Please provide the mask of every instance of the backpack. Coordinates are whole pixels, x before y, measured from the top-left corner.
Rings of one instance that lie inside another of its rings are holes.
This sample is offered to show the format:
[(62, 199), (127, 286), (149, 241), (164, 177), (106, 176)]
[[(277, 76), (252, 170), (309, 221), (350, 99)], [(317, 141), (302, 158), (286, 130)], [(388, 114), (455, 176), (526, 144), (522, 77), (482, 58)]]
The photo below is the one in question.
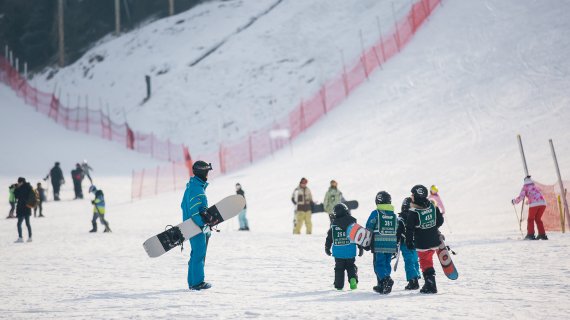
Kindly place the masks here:
[(26, 206), (30, 208), (31, 209), (33, 209), (37, 207), (39, 200), (39, 195), (36, 190), (34, 190), (32, 189), (28, 196), (26, 203)]

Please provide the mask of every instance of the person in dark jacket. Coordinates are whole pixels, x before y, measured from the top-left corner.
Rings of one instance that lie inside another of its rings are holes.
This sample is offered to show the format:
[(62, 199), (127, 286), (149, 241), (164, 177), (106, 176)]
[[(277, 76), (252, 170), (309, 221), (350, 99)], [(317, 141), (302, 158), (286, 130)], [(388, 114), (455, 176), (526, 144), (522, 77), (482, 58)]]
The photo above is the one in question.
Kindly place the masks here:
[[(344, 273), (347, 273), (351, 290), (357, 289), (358, 277), (357, 271), (358, 269), (355, 263), (356, 250), (357, 246), (348, 239), (346, 233), (347, 227), (356, 222), (356, 219), (350, 215), (348, 207), (344, 203), (339, 203), (333, 207), (333, 214), (334, 218), (327, 235), (325, 243), (325, 252), (328, 256), (332, 255), (335, 259), (335, 274), (334, 287), (338, 290), (342, 290), (344, 286)], [(359, 246), (359, 256), (363, 255), (363, 248)]]
[(52, 183), (54, 197), (54, 201), (59, 201), (60, 199), (60, 188), (65, 182), (62, 170), (61, 170), (59, 162), (55, 162), (54, 166), (50, 171), (49, 173), (44, 179), (45, 182), (49, 177), (51, 180), (51, 185)]
[(409, 210), (410, 212), (406, 224), (406, 245), (408, 249), (412, 250), (416, 248), (418, 253), (420, 266), (425, 282), (420, 291), (422, 293), (437, 293), (437, 288), (435, 278), (435, 270), (433, 267), (433, 256), (440, 244), (440, 234), (438, 228), (444, 223), (444, 219), (439, 209), (428, 200), (428, 191), (426, 187), (422, 185), (416, 185), (411, 190), (412, 194), (411, 196), (412, 202)]
[(82, 182), (84, 178), (84, 173), (82, 168), (80, 164), (78, 162), (75, 169), (71, 171), (72, 180), (74, 185), (75, 198), (73, 199), (83, 199), (82, 186)]
[(34, 216), (35, 218), (38, 210), (39, 208), (39, 217), (45, 217), (43, 214), (43, 208), (42, 204), (46, 199), (45, 193), (45, 189), (42, 186), (38, 181), (37, 186), (35, 191), (36, 193), (38, 202), (37, 206), (33, 208), (34, 210)]
[(17, 186), (14, 192), (17, 201), (16, 208), (17, 221), (18, 239), (14, 242), (19, 243), (23, 242), (22, 231), (21, 223), (25, 220), (28, 231), (28, 238), (27, 242), (32, 242), (32, 231), (30, 223), (31, 209), (28, 205), (28, 201), (31, 196), (35, 196), (32, 186), (27, 182), (25, 178), (19, 177), (17, 181)]
[[(240, 226), (239, 231), (249, 231), (249, 226), (247, 218), (247, 204), (241, 212), (240, 212), (238, 217)], [(245, 194), (240, 183), (236, 183), (236, 194), (243, 196), (245, 199)]]
[(405, 290), (415, 290), (419, 289), (419, 279), (421, 276), (418, 259), (418, 255), (416, 249), (409, 250), (405, 244), (406, 242), (405, 232), (406, 234), (406, 222), (410, 213), (409, 209), (411, 204), (411, 199), (412, 198), (408, 197), (403, 200), (401, 207), (401, 212), (399, 213), (399, 217), (398, 234), (400, 234), (402, 238), (399, 240), (400, 244), (400, 249), (402, 256), (404, 260), (404, 264), (406, 275), (406, 279), (409, 283), (405, 286)]

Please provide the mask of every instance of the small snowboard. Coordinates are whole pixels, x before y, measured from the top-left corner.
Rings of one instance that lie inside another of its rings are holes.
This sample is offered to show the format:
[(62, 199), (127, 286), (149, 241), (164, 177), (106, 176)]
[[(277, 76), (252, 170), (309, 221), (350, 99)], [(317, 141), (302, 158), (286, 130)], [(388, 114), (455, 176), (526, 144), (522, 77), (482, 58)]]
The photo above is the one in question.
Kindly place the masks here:
[(357, 223), (352, 223), (354, 224), (349, 225), (346, 232), (347, 236), (351, 242), (364, 247), (369, 247), (371, 243), (372, 237), (372, 233), (367, 229), (361, 226)]
[[(319, 203), (319, 204), (314, 203), (312, 206), (312, 211), (313, 215), (315, 213), (325, 212), (323, 203)], [(345, 203), (349, 209), (349, 210), (353, 210), (358, 208), (359, 204), (357, 200), (351, 200), (347, 201), (343, 201), (344, 205)]]
[[(143, 246), (148, 255), (153, 258), (160, 256), (175, 247), (181, 244), (185, 241), (202, 232), (202, 229), (195, 224), (192, 219), (189, 219), (160, 233), (146, 240), (143, 244)], [(239, 214), (245, 206), (245, 198), (240, 195), (230, 195), (207, 209), (207, 213), (213, 222), (212, 227)]]
[(447, 277), (452, 280), (456, 280), (458, 277), (458, 273), (456, 268), (452, 260), (447, 246), (444, 241), (444, 236), (440, 233), (440, 243), (439, 247), (437, 251), (438, 257), (444, 272)]

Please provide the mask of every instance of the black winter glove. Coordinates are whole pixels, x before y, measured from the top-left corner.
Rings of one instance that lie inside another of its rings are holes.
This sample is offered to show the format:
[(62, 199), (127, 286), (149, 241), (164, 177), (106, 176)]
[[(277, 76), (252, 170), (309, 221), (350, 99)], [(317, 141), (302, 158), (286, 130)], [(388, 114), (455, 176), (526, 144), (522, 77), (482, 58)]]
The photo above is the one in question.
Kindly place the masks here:
[(415, 248), (414, 244), (412, 239), (406, 239), (406, 247), (410, 250), (414, 250)]
[(358, 247), (359, 251), (358, 256), (360, 257), (362, 256), (364, 251), (362, 246), (360, 246)]
[(325, 253), (329, 256), (331, 256), (332, 252), (331, 254), (330, 248), (325, 248)]

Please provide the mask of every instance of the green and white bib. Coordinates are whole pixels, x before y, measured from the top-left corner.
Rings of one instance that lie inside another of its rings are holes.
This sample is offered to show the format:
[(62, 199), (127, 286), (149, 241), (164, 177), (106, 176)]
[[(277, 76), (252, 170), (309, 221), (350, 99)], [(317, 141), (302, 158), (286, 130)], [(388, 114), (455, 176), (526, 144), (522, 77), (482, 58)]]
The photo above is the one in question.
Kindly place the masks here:
[(417, 226), (417, 228), (424, 229), (428, 229), (432, 228), (436, 226), (436, 210), (433, 204), (430, 203), (429, 207), (424, 209), (415, 208), (411, 208), (410, 210), (417, 213), (418, 214), (419, 222), (419, 226)]

